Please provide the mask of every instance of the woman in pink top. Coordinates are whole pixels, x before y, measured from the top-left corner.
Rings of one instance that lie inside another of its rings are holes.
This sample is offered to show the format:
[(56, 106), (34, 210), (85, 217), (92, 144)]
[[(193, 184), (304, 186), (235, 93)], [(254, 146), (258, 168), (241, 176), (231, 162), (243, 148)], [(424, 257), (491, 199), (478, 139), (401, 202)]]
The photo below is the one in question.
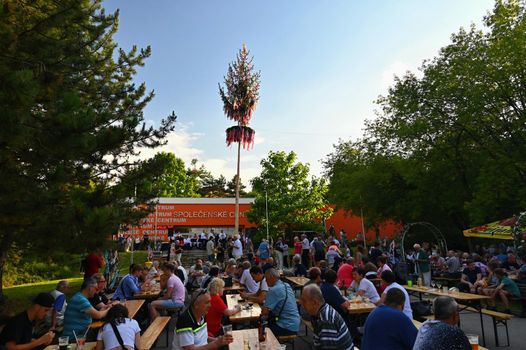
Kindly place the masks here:
[(342, 283), (344, 285), (346, 289), (348, 289), (353, 280), (353, 274), (352, 276), (353, 268), (353, 258), (349, 257), (348, 257), (345, 262), (344, 264), (341, 264), (337, 272), (337, 282), (338, 286), (342, 287)]
[(294, 255), (298, 254), (301, 255), (302, 251), (302, 246), (301, 241), (300, 243), (298, 236), (294, 237)]
[(377, 271), (377, 276), (380, 277), (382, 273), (382, 272), (387, 270), (392, 271), (390, 267), (387, 264), (387, 257), (383, 255), (378, 257), (377, 262), (379, 267)]
[(159, 316), (158, 310), (165, 309), (181, 309), (184, 307), (185, 293), (185, 288), (181, 280), (174, 273), (175, 269), (175, 265), (169, 262), (162, 265), (163, 275), (167, 275), (168, 277), (166, 284), (166, 292), (162, 297), (150, 303), (149, 308), (151, 322), (152, 321)]

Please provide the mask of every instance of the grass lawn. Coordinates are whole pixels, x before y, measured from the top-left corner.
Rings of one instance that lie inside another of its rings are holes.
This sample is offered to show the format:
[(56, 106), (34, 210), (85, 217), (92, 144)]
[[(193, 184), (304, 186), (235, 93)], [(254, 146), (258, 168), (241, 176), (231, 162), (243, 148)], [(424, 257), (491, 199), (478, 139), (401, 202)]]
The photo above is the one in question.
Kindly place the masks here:
[[(13, 314), (20, 312), (25, 309), (33, 297), (39, 293), (52, 291), (60, 280), (54, 280), (20, 285), (12, 287), (4, 288), (4, 293), (7, 299), (6, 305), (2, 313)], [(120, 261), (119, 270), (119, 274), (123, 275), (127, 274), (130, 263), (131, 253), (124, 253), (119, 254)], [(68, 299), (79, 290), (83, 280), (83, 278), (80, 274), (78, 278), (70, 278), (66, 279), (70, 282), (70, 288), (68, 293), (66, 293)], [(147, 251), (136, 251), (134, 254), (134, 262), (142, 264), (147, 260)]]

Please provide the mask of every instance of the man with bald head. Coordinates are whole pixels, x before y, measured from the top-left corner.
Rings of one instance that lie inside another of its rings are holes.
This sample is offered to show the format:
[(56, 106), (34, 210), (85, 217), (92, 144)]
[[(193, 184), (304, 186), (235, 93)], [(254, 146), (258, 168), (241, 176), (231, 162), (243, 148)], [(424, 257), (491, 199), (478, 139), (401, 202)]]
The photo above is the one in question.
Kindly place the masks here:
[(311, 317), (313, 328), (313, 346), (315, 350), (328, 349), (352, 350), (354, 347), (351, 335), (345, 322), (337, 311), (325, 302), (320, 288), (315, 284), (309, 284), (304, 287), (301, 295), (300, 302), (303, 307)]

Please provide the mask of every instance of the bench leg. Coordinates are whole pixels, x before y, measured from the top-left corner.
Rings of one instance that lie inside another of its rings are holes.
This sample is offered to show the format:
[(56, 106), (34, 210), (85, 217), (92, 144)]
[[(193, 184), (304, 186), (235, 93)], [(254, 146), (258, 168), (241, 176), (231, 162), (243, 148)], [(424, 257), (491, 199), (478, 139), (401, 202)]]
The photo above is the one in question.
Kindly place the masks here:
[(496, 343), (496, 347), (497, 347), (501, 346), (499, 344), (498, 334), (497, 325), (497, 320), (493, 317), (492, 317), (494, 332), (495, 341)]

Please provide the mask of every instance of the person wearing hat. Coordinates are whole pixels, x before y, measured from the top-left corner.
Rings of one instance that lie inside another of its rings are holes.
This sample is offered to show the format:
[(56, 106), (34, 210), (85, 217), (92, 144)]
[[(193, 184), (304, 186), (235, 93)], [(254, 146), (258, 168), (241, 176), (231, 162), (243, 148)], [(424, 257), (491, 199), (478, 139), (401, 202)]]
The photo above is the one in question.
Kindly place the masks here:
[(8, 350), (27, 350), (48, 345), (53, 341), (55, 334), (53, 331), (49, 331), (37, 339), (32, 339), (33, 332), (33, 328), (35, 321), (44, 319), (47, 314), (51, 311), (54, 303), (54, 297), (49, 293), (40, 293), (34, 298), (30, 307), (25, 311), (11, 318), (6, 325), (0, 335), (0, 346), (4, 346)]

